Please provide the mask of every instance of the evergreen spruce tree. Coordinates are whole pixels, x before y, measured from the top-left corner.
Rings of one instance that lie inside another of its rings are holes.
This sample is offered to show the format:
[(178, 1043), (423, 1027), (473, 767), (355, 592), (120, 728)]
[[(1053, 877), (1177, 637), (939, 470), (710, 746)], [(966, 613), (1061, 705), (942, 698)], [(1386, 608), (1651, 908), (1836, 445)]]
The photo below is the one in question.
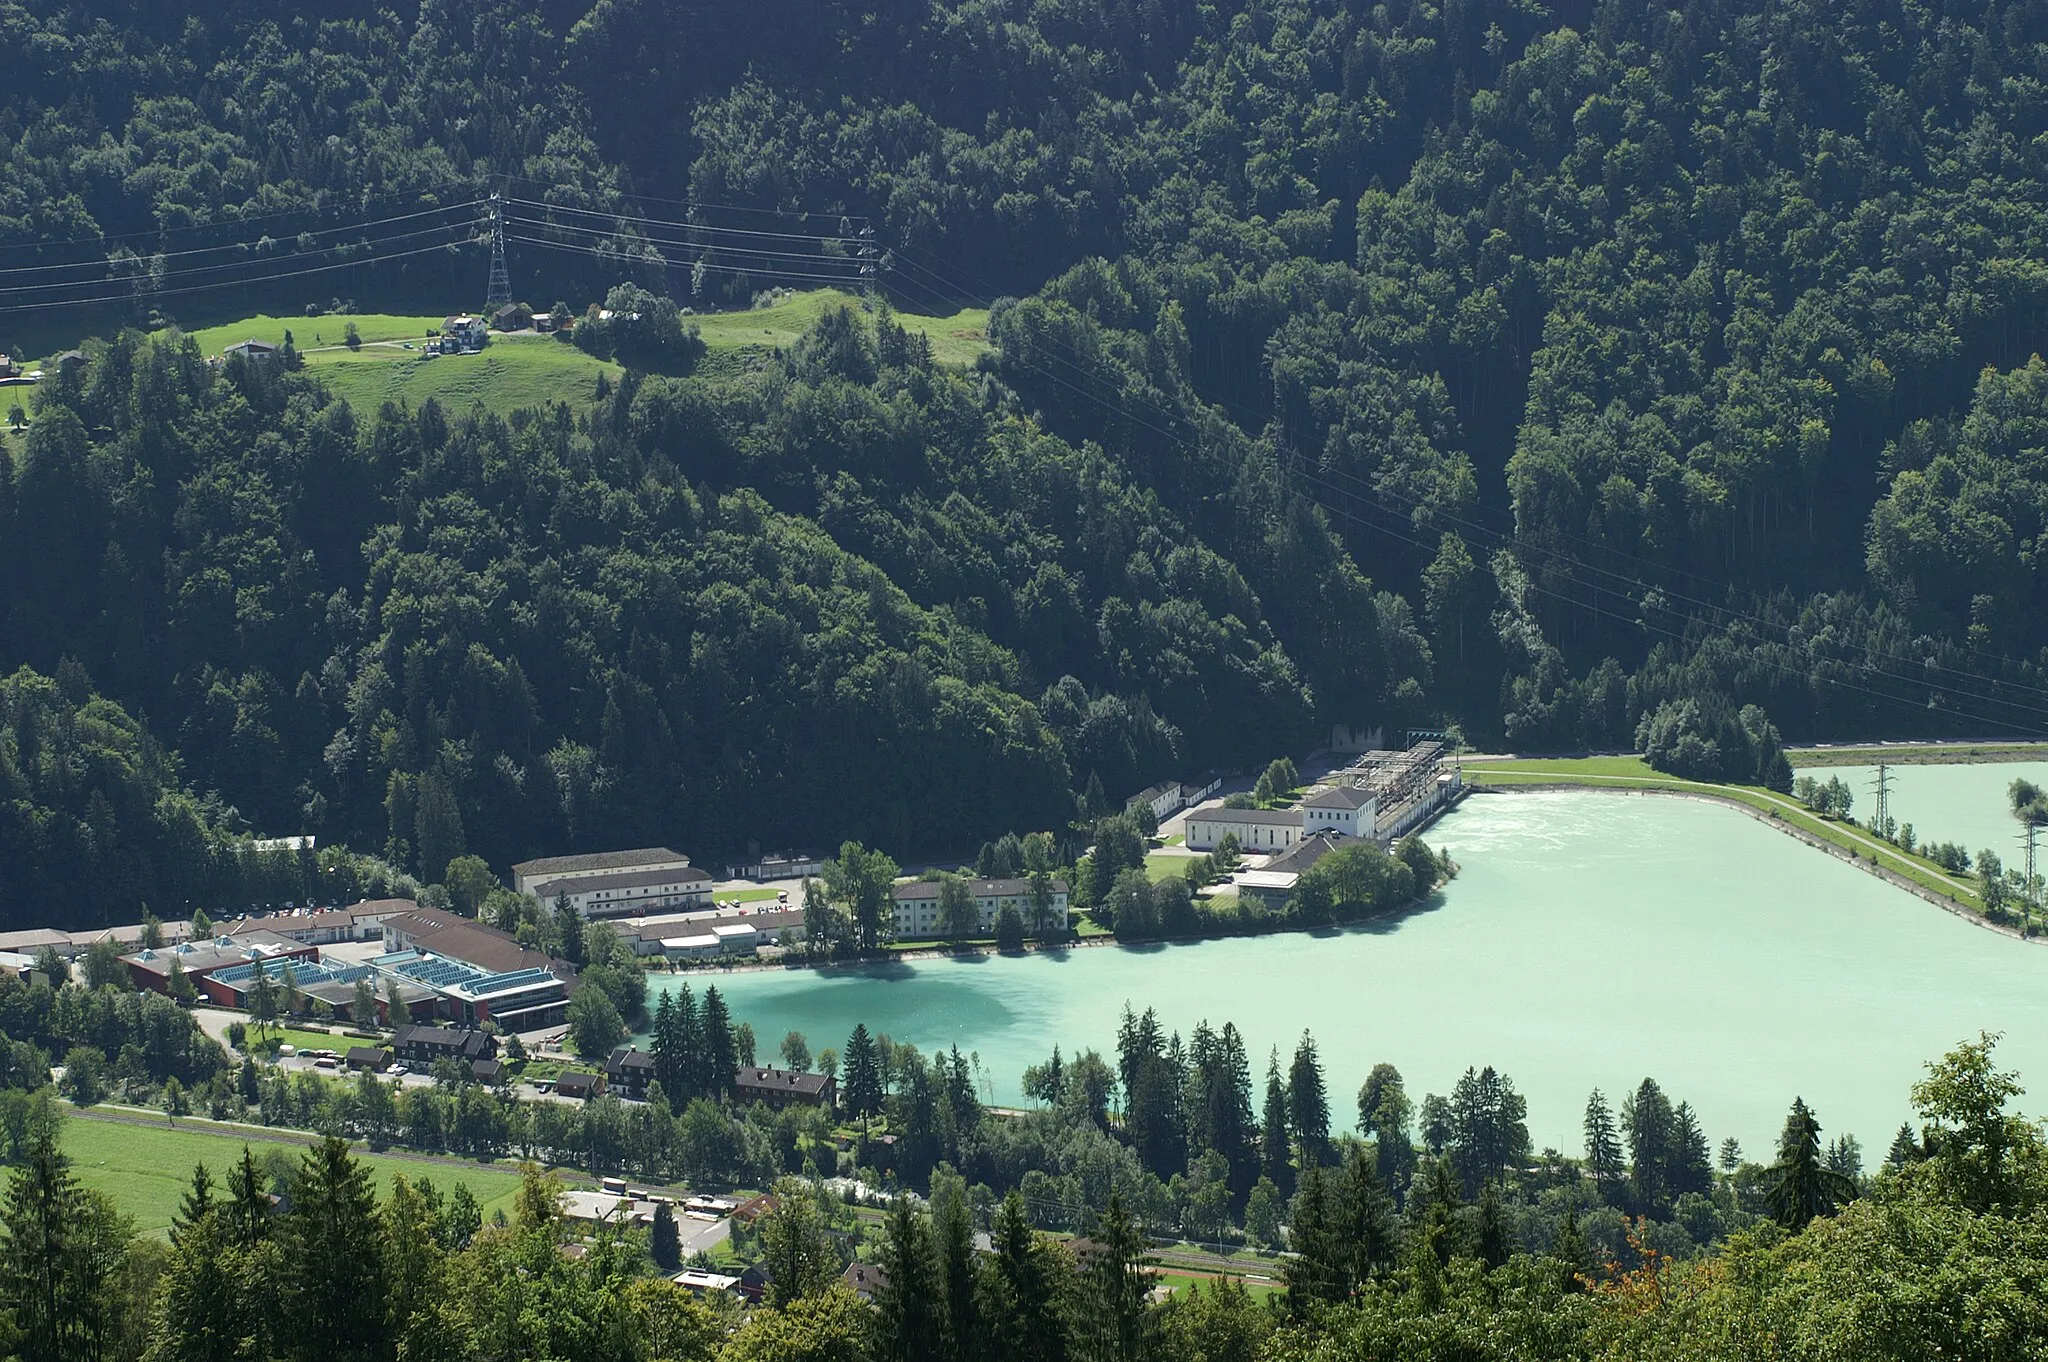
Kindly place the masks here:
[(1322, 1071), (1314, 1040), (1308, 1031), (1304, 1030), (1290, 1065), (1287, 1084), (1288, 1124), (1293, 1133), (1299, 1163), (1304, 1170), (1312, 1163), (1328, 1164), (1330, 1144), (1328, 1099)]
[(169, 1230), (169, 1238), (174, 1246), (178, 1243), (185, 1229), (198, 1222), (214, 1209), (216, 1204), (212, 1178), (205, 1164), (201, 1163), (195, 1166), (190, 1186), (184, 1195)]
[(363, 1308), (365, 1302), (384, 1302), (387, 1285), (375, 1194), (368, 1170), (353, 1158), (345, 1141), (330, 1136), (308, 1151), (291, 1183), (291, 1205), (282, 1227), (285, 1248), (281, 1300), (292, 1321), (285, 1351), (297, 1362), (379, 1362), (389, 1353), (385, 1311)]
[(1477, 1246), (1480, 1258), (1489, 1270), (1504, 1266), (1511, 1254), (1511, 1238), (1498, 1183), (1490, 1178), (1482, 1185), (1478, 1204), (1477, 1227)]
[(667, 1201), (657, 1202), (650, 1233), (650, 1253), (656, 1264), (667, 1272), (673, 1273), (680, 1268), (682, 1256), (679, 1233), (673, 1212)]
[(1885, 1160), (1887, 1166), (1897, 1169), (1918, 1161), (1923, 1157), (1921, 1144), (1914, 1134), (1909, 1122), (1902, 1122), (1892, 1141)]
[(678, 1043), (677, 1029), (676, 998), (673, 993), (664, 992), (657, 1003), (651, 1028), (650, 1045), (655, 1071), (655, 1081), (660, 1084), (665, 1094), (675, 1094), (687, 1101), (688, 1097), (681, 1076), (682, 1056)]
[(675, 993), (674, 1041), (677, 1057), (678, 1088), (668, 1090), (677, 1096), (679, 1109), (692, 1099), (709, 1093), (708, 1069), (700, 1009), (689, 985), (684, 983)]
[(997, 1214), (992, 1236), (994, 1276), (1002, 1309), (994, 1316), (990, 1353), (995, 1362), (1067, 1362), (1069, 1332), (1058, 1265), (1065, 1255), (1042, 1244), (1029, 1219), (1022, 1196), (1014, 1189), (1007, 1194)]
[(928, 1219), (909, 1196), (897, 1196), (888, 1215), (886, 1236), (879, 1264), (886, 1278), (877, 1294), (877, 1358), (895, 1362), (943, 1362), (947, 1357), (946, 1293), (938, 1275)]
[(1137, 1221), (1130, 1215), (1119, 1193), (1113, 1191), (1093, 1237), (1095, 1246), (1085, 1267), (1086, 1298), (1092, 1345), (1084, 1350), (1101, 1362), (1141, 1362), (1152, 1355), (1157, 1323), (1148, 1301), (1152, 1278), (1147, 1241)]
[(1857, 1195), (1853, 1181), (1827, 1167), (1823, 1161), (1819, 1122), (1801, 1098), (1796, 1098), (1780, 1138), (1779, 1157), (1772, 1170), (1774, 1178), (1765, 1195), (1771, 1216), (1787, 1229), (1796, 1232), (1804, 1229), (1812, 1220), (1832, 1214)]
[(864, 1118), (880, 1113), (883, 1100), (883, 1086), (876, 1046), (864, 1023), (857, 1023), (847, 1042), (842, 1059), (844, 1102), (850, 1115)]
[(1558, 1264), (1561, 1288), (1567, 1295), (1583, 1291), (1587, 1284), (1582, 1274), (1587, 1264), (1588, 1253), (1576, 1206), (1568, 1206), (1550, 1255)]
[(1289, 1131), (1287, 1093), (1281, 1077), (1275, 1048), (1269, 1055), (1260, 1140), (1260, 1174), (1274, 1183), (1284, 1197), (1295, 1184), (1290, 1159), (1292, 1148)]
[(704, 1085), (708, 1096), (722, 1098), (730, 1094), (737, 1080), (739, 1060), (731, 1021), (722, 997), (714, 985), (706, 989), (700, 1021), (704, 1059)]
[(1596, 1088), (1589, 1097), (1584, 1118), (1585, 1166), (1598, 1194), (1609, 1201), (1616, 1201), (1622, 1195), (1625, 1170), (1619, 1135), (1612, 1112), (1602, 1092)]
[(935, 1178), (931, 1202), (934, 1241), (938, 1262), (938, 1273), (945, 1300), (947, 1357), (957, 1359), (984, 1357), (989, 1342), (979, 1298), (979, 1279), (974, 1243), (973, 1220), (963, 1181), (957, 1177)]
[(244, 1248), (252, 1248), (270, 1236), (272, 1204), (250, 1149), (246, 1144), (241, 1158), (232, 1171), (228, 1184), (229, 1201), (226, 1210), (227, 1230), (232, 1241)]

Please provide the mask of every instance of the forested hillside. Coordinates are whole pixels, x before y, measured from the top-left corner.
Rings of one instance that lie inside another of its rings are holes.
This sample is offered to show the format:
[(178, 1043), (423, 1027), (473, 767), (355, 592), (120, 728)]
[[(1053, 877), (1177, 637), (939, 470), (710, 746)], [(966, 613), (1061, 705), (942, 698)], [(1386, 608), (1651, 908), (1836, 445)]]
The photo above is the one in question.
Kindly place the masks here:
[[(1458, 4), (786, 3), (769, 15), (674, 0), (495, 0), (162, 7), (5, 0), (0, 145), (0, 345), (348, 299), (475, 307), (483, 284), (473, 202), (494, 190), (535, 205), (512, 260), (519, 292), (580, 307), (626, 276), (697, 308), (733, 305), (873, 228), (884, 295), (924, 313), (989, 302), (996, 356), (968, 375), (941, 369), (882, 316), (835, 315), (793, 351), (622, 386), (509, 422), (456, 410), (347, 410), (302, 377), (210, 371), (171, 334), (92, 345), (84, 372), (40, 387), (0, 488), (0, 670), (75, 668), (164, 751), (166, 778), (235, 826), (336, 838), (431, 877), (464, 848), (496, 860), (596, 840), (680, 840), (708, 859), (746, 843), (866, 838), (912, 855), (1075, 819), (1095, 784), (1112, 804), (1152, 779), (1314, 745), (1333, 722), (1459, 728), (1479, 743), (1627, 748), (1646, 721), (1729, 725), (1757, 704), (1788, 738), (2047, 731), (2048, 372), (2048, 3)], [(772, 251), (690, 231), (711, 220), (790, 236)], [(41, 796), (9, 794), (38, 828)]]

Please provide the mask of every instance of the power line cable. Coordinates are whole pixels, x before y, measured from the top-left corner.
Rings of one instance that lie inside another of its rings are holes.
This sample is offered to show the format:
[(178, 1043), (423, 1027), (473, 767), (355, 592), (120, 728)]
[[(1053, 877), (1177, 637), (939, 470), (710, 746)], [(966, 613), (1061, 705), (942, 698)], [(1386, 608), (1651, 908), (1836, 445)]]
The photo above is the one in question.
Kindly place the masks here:
[[(443, 236), (455, 229), (450, 225), (440, 225), (363, 241), (334, 243), (316, 252), (305, 252), (271, 258), (255, 258), (190, 267), (173, 273), (169, 278), (183, 280), (213, 274), (305, 260), (316, 254), (343, 252), (361, 253), (427, 237)], [(0, 296), (41, 294), (69, 288), (103, 288), (109, 285), (137, 287), (145, 294), (165, 292), (148, 287), (150, 274), (143, 272), (130, 276), (115, 276), (42, 285), (32, 284), (0, 287)], [(8, 303), (9, 308), (26, 307), (31, 305)], [(62, 302), (90, 300), (57, 299), (51, 301)], [(223, 286), (234, 281), (216, 281)]]
[[(768, 265), (748, 267), (735, 271), (767, 278), (794, 279), (837, 284), (858, 283), (856, 276), (802, 272)], [(507, 235), (507, 241), (573, 254), (588, 260), (593, 255), (592, 247), (536, 238)]]
[(591, 249), (609, 245), (622, 256), (629, 256), (634, 245), (653, 246), (678, 253), (663, 259), (670, 262), (682, 261), (693, 264), (706, 255), (737, 259), (792, 260), (810, 265), (843, 266), (854, 272), (844, 277), (854, 281), (860, 280), (861, 261), (856, 258), (773, 249), (692, 242), (645, 236), (621, 236), (596, 229), (564, 224), (539, 224), (523, 220), (509, 224), (530, 231), (552, 232), (565, 239), (564, 244)]
[[(282, 218), (317, 214), (320, 210), (316, 205), (276, 210), (267, 213), (224, 219), (210, 223), (197, 223), (158, 228), (153, 235), (157, 238), (216, 230)], [(22, 251), (52, 249), (64, 246), (90, 244), (120, 244), (135, 234), (100, 234), (47, 242), (21, 242), (0, 244), (0, 251)], [(475, 182), (467, 179), (444, 181), (430, 188), (401, 191), (386, 191), (366, 196), (364, 202), (403, 197), (416, 198), (450, 188), (461, 187), (475, 191)]]
[[(0, 276), (41, 273), (59, 270), (106, 269), (118, 263), (148, 264), (160, 260), (169, 260), (236, 251), (258, 251), (263, 243), (244, 241), (170, 252), (138, 253), (121, 262), (105, 256), (94, 260), (57, 264), (0, 268)], [(324, 236), (370, 228), (460, 210), (474, 209), (482, 200), (473, 200), (466, 203), (300, 233), (284, 238), (265, 238), (280, 246), (288, 245), (303, 236)], [(83, 282), (100, 283), (108, 280), (99, 279)]]
[[(791, 233), (773, 232), (756, 229), (724, 227), (694, 221), (638, 217), (587, 209), (554, 206), (509, 196), (504, 202), (550, 213), (566, 213), (598, 218), (624, 226), (652, 226), (685, 231), (737, 236), (753, 239), (779, 239), (797, 241), (834, 241), (850, 245), (857, 240), (859, 234)], [(548, 225), (571, 226), (576, 225), (551, 223)], [(596, 230), (579, 226), (578, 230)]]
[(230, 288), (257, 287), (285, 279), (313, 275), (364, 265), (383, 263), (433, 253), (449, 252), (466, 243), (444, 243), (417, 248), (393, 254), (368, 255), (355, 259), (246, 279), (228, 280), (186, 287), (151, 290), (140, 297), (133, 291), (107, 297), (9, 305), (7, 312), (22, 312), (64, 307), (115, 303), (124, 304), (170, 296), (217, 291)]

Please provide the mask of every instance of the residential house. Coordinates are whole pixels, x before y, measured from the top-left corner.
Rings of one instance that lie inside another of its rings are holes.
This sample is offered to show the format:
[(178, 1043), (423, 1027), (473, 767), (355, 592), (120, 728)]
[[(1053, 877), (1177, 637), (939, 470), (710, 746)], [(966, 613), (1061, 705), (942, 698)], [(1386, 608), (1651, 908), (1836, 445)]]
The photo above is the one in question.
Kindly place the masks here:
[[(944, 935), (939, 913), (940, 880), (919, 880), (899, 883), (892, 890), (895, 912), (895, 934), (898, 939), (936, 938)], [(1029, 927), (1033, 916), (1029, 879), (1024, 878), (972, 879), (966, 885), (976, 904), (979, 935), (991, 934), (1004, 907), (1014, 908)], [(1069, 889), (1065, 880), (1050, 881), (1050, 913), (1054, 923), (1065, 924)]]
[(1191, 807), (1211, 797), (1220, 789), (1224, 778), (1222, 772), (1212, 769), (1182, 782), (1182, 807)]
[(424, 1025), (400, 1026), (393, 1035), (392, 1051), (397, 1058), (415, 1067), (429, 1067), (438, 1060), (445, 1058), (467, 1063), (496, 1056), (498, 1045), (496, 1038), (482, 1031), (461, 1028)]
[(536, 894), (540, 883), (634, 871), (682, 870), (691, 866), (690, 858), (665, 846), (630, 850), (539, 858), (513, 865), (515, 891), (522, 894)]
[(687, 1269), (670, 1277), (672, 1282), (701, 1297), (728, 1294), (737, 1294), (742, 1280), (741, 1276), (697, 1269)]
[(736, 1227), (754, 1229), (764, 1217), (779, 1208), (779, 1200), (773, 1193), (764, 1193), (748, 1198), (732, 1208), (730, 1217)]
[(825, 1075), (749, 1066), (738, 1070), (734, 1088), (735, 1099), (743, 1103), (759, 1101), (777, 1109), (798, 1104), (836, 1107), (837, 1093), (836, 1079)]
[(605, 1071), (607, 1088), (623, 1097), (635, 1100), (644, 1100), (650, 1085), (654, 1082), (656, 1069), (654, 1055), (632, 1047), (621, 1047), (616, 1048), (607, 1061)]
[(765, 1299), (772, 1285), (773, 1277), (771, 1272), (765, 1265), (755, 1264), (745, 1268), (740, 1277), (738, 1291), (742, 1298), (750, 1303), (758, 1303)]
[(1150, 810), (1156, 822), (1165, 820), (1185, 805), (1185, 796), (1181, 782), (1176, 780), (1158, 783), (1134, 796), (1128, 802), (1127, 807), (1144, 806)]
[(1302, 810), (1230, 809), (1218, 801), (1197, 806), (1186, 815), (1186, 847), (1196, 851), (1212, 851), (1229, 835), (1234, 835), (1242, 851), (1255, 854), (1269, 854), (1289, 848), (1299, 840), (1303, 829)]
[(862, 1301), (872, 1303), (887, 1287), (889, 1280), (887, 1272), (880, 1265), (855, 1261), (847, 1266), (839, 1280)]
[(18, 376), (20, 372), (19, 368), (9, 354), (0, 353), (0, 379), (12, 379)]
[(444, 353), (474, 353), (482, 350), (488, 342), (488, 327), (483, 319), (465, 314), (447, 317), (442, 325), (439, 349)]
[(562, 1072), (555, 1081), (554, 1092), (559, 1097), (586, 1101), (605, 1091), (606, 1082), (604, 1074), (570, 1070)]
[(247, 339), (243, 341), (225, 348), (223, 352), (224, 357), (240, 357), (252, 363), (266, 364), (274, 362), (282, 356), (282, 347), (253, 339)]

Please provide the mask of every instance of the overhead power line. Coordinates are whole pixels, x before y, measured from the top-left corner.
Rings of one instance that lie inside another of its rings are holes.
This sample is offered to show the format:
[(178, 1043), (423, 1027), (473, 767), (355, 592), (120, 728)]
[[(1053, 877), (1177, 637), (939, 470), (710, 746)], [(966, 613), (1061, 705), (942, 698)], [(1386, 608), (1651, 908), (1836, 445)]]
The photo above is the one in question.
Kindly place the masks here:
[[(459, 204), (296, 233), (288, 237), (241, 241), (178, 251), (137, 253), (124, 258), (120, 263), (137, 263), (145, 265), (155, 262), (234, 252), (259, 252), (265, 239), (275, 248), (287, 247), (303, 237), (322, 237), (346, 232), (363, 231), (375, 227), (453, 212), (474, 210), (482, 201), (471, 200)], [(117, 263), (112, 257), (102, 256), (96, 260), (0, 268), (0, 276), (45, 273), (70, 270), (106, 270)], [(108, 282), (102, 278), (81, 282), (94, 283)]]
[[(442, 243), (389, 254), (364, 255), (353, 259), (255, 277), (173, 288), (151, 289), (144, 296), (150, 300), (164, 297), (216, 291), (229, 288), (258, 287), (286, 279), (325, 273), (357, 266), (383, 263), (435, 253), (451, 252), (464, 243)], [(138, 299), (134, 290), (99, 298), (73, 299), (8, 305), (6, 311), (37, 311), (61, 307), (132, 303)]]

